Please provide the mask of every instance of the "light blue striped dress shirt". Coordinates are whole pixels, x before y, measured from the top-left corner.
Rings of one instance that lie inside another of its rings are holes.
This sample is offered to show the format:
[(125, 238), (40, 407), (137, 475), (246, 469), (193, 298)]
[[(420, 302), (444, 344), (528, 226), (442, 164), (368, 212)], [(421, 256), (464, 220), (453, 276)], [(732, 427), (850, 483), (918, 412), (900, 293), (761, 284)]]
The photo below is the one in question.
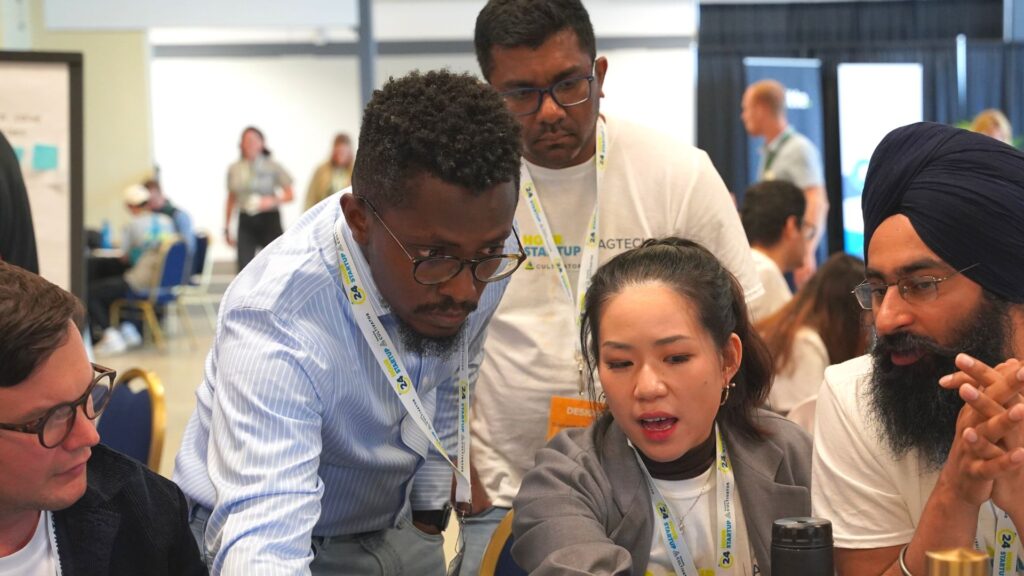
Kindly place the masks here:
[[(212, 572), (227, 574), (309, 574), (311, 536), (338, 536), (394, 527), (414, 509), (440, 509), (450, 496), (452, 471), (408, 415), (379, 368), (354, 319), (338, 276), (338, 256), (332, 234), (339, 219), (350, 246), (356, 246), (342, 215), (337, 194), (308, 211), (295, 226), (261, 252), (234, 280), (223, 298), (214, 345), (207, 358), (195, 410), (187, 426), (173, 477), (192, 500), (211, 510), (205, 546), (216, 554)], [(402, 354), (402, 359), (450, 455), (455, 453), (457, 414), (457, 373), (460, 357), (458, 346), (449, 359)], [(489, 284), (463, 330), (468, 331), (471, 380), (474, 384), (486, 327), (508, 282)], [(356, 249), (354, 261), (370, 293), (380, 296), (363, 255)], [(393, 315), (374, 304), (395, 344), (401, 348)]]

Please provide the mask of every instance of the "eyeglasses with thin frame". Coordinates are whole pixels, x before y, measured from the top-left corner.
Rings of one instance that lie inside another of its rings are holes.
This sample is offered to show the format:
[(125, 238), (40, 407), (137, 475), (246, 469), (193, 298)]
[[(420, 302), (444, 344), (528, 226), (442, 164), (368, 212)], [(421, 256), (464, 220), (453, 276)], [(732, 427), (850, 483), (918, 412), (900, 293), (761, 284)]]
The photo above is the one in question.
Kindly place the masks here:
[(856, 286), (852, 292), (863, 310), (871, 310), (876, 306), (880, 305), (890, 287), (896, 286), (902, 299), (911, 304), (916, 304), (936, 300), (938, 293), (938, 286), (943, 282), (977, 266), (978, 262), (943, 277), (937, 277), (929, 275), (905, 277), (890, 283), (885, 283), (867, 280)]
[(92, 370), (97, 373), (81, 397), (71, 402), (59, 404), (51, 408), (41, 417), (31, 422), (23, 424), (0, 424), (0, 429), (37, 435), (41, 445), (46, 448), (54, 448), (60, 445), (68, 436), (74, 426), (79, 406), (83, 408), (84, 415), (91, 420), (95, 420), (102, 412), (109, 402), (117, 371), (92, 363)]
[(506, 278), (516, 271), (526, 258), (523, 246), (515, 229), (513, 230), (519, 249), (518, 254), (498, 254), (475, 259), (466, 259), (445, 255), (421, 257), (413, 257), (398, 238), (389, 228), (373, 205), (364, 197), (355, 195), (368, 206), (376, 218), (413, 264), (413, 277), (419, 284), (429, 286), (443, 283), (455, 277), (468, 265), (474, 278), (481, 282), (493, 282)]
[(506, 91), (500, 93), (511, 112), (518, 116), (525, 116), (534, 114), (542, 107), (544, 94), (550, 94), (555, 103), (563, 108), (567, 108), (583, 104), (591, 98), (592, 84), (595, 78), (593, 65), (591, 74), (567, 78), (554, 83), (545, 88), (519, 88)]

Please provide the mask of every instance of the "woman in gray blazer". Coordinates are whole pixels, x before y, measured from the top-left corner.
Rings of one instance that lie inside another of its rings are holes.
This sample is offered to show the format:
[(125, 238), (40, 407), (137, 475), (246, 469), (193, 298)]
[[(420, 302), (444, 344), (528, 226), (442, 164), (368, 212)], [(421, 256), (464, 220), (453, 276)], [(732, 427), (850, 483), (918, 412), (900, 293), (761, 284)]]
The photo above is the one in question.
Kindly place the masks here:
[(535, 468), (526, 475), (515, 503), (513, 558), (532, 574), (691, 574), (770, 575), (771, 525), (777, 518), (809, 515), (811, 440), (797, 425), (757, 407), (764, 402), (771, 384), (771, 362), (766, 348), (750, 324), (741, 287), (708, 250), (693, 242), (671, 238), (646, 241), (642, 247), (617, 256), (597, 270), (588, 289), (581, 338), (591, 398), (596, 398), (599, 384), (608, 410), (588, 428), (564, 431), (537, 455)]

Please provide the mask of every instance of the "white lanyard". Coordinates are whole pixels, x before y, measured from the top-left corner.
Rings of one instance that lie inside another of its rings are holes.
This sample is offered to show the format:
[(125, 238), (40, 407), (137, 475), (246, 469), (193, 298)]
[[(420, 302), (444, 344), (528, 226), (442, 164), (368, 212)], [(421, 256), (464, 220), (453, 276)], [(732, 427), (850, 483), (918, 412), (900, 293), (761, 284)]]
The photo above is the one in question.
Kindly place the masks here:
[(368, 299), (375, 297), (368, 292), (357, 270), (339, 220), (335, 228), (334, 237), (339, 256), (339, 274), (344, 285), (344, 289), (358, 325), (378, 364), (391, 384), (403, 406), (420, 429), (455, 471), (457, 480), (456, 502), (471, 502), (471, 493), (469, 465), (470, 438), (468, 434), (468, 409), (470, 398), (468, 375), (468, 338), (465, 334), (460, 338), (461, 358), (458, 376), (459, 397), (457, 439), (457, 458), (454, 462), (444, 448), (420, 399), (411, 378), (398, 355), (397, 350)]
[[(716, 557), (717, 567), (712, 568), (712, 575), (718, 568), (728, 572), (734, 566), (736, 559), (735, 551), (738, 536), (735, 521), (736, 512), (734, 508), (735, 480), (730, 461), (717, 425), (715, 429), (716, 441), (716, 457), (713, 471), (716, 476), (718, 526), (713, 533), (716, 544)], [(636, 453), (637, 460), (647, 482), (655, 515), (661, 522), (660, 530), (662, 539), (668, 551), (677, 576), (698, 576), (703, 573), (698, 570), (690, 550), (682, 540), (681, 533), (682, 526), (666, 500), (657, 488), (638, 453)]]
[[(580, 329), (585, 305), (585, 295), (591, 279), (598, 266), (599, 233), (599, 210), (603, 178), (607, 163), (607, 145), (606, 126), (603, 118), (598, 117), (596, 128), (596, 149), (595, 153), (596, 177), (595, 202), (584, 241), (576, 292), (574, 296), (569, 276), (562, 256), (554, 239), (550, 225), (542, 206), (538, 190), (530, 175), (525, 162), (521, 165), (520, 192), (526, 202), (544, 244), (545, 249), (558, 276), (565, 295), (575, 308), (575, 326), (578, 334)], [(573, 338), (579, 379), (579, 393), (583, 394), (583, 365), (580, 338)]]
[[(999, 576), (1008, 576), (1016, 573), (1017, 555), (1017, 549), (1020, 541), (1019, 534), (1008, 513), (1000, 509), (993, 504), (992, 507), (995, 514), (996, 524), (995, 538), (993, 542), (994, 551), (993, 566), (992, 574)], [(976, 547), (979, 543), (980, 538), (976, 538)], [(979, 546), (980, 551), (984, 549)]]

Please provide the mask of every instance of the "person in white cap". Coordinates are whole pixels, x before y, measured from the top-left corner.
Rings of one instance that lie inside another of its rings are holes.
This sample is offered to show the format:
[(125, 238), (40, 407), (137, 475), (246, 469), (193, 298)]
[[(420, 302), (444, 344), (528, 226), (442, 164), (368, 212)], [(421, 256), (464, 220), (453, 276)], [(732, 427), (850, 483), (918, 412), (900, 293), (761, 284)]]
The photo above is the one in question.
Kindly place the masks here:
[(144, 185), (134, 184), (124, 190), (125, 205), (133, 217), (123, 231), (122, 248), (128, 269), (123, 276), (108, 277), (90, 283), (88, 290), (88, 315), (93, 338), (96, 343), (94, 350), (99, 355), (120, 353), (131, 347), (141, 344), (142, 338), (137, 328), (129, 322), (122, 322), (120, 327), (110, 326), (109, 309), (111, 304), (131, 290), (143, 290), (153, 283), (153, 274), (159, 272), (159, 256), (158, 249), (162, 241), (175, 233), (174, 221), (165, 214), (151, 211), (148, 206), (151, 193)]

